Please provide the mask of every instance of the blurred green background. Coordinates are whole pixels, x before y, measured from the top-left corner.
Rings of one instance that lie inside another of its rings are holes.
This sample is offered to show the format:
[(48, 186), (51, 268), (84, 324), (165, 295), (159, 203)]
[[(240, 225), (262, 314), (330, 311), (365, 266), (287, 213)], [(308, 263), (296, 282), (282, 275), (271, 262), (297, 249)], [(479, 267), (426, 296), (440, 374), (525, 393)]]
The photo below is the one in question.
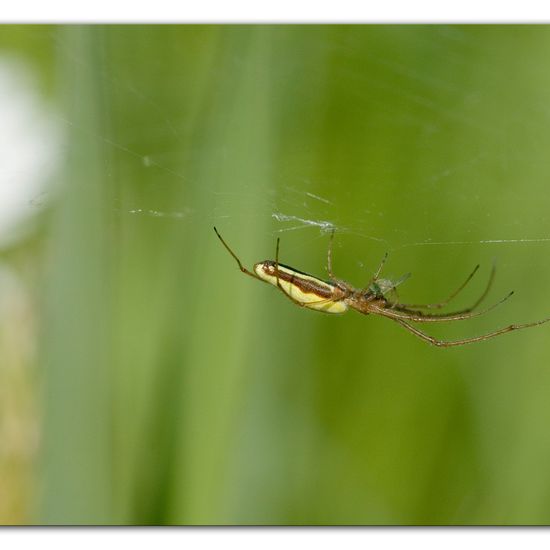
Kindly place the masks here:
[[(550, 315), (550, 66), (550, 27), (539, 26), (5, 26), (0, 29), (0, 58), (21, 69), (58, 138), (56, 168), (40, 193), (31, 194), (32, 214), (24, 220), (25, 231), (0, 249), (0, 321), (0, 523), (59, 524), (548, 524), (550, 520), (550, 325), (451, 350), (430, 347), (387, 319), (357, 315), (329, 316), (297, 308), (274, 289), (243, 276), (212, 232), (215, 224), (246, 265), (274, 256), (276, 238), (281, 236), (281, 262), (324, 277), (329, 223), (336, 227), (334, 262), (336, 275), (360, 287), (365, 284), (387, 250), (386, 276), (414, 275), (399, 291), (404, 302), (439, 301), (459, 284), (479, 261), (483, 266), (455, 306), (467, 306), (482, 290), (494, 259), (498, 272), (489, 300), (496, 301), (515, 288), (515, 298), (489, 315), (473, 320), (427, 327), (427, 333), (453, 340)], [(0, 167), (0, 180), (17, 175)], [(9, 113), (11, 96), (0, 94)]]

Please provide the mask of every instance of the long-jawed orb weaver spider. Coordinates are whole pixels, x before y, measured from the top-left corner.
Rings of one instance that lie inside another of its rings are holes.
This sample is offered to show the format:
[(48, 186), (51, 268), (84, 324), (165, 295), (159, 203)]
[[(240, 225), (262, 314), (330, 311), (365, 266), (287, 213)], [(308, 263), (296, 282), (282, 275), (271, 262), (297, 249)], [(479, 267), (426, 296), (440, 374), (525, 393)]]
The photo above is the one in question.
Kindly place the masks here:
[(330, 281), (325, 281), (294, 269), (279, 262), (279, 250), (280, 238), (277, 239), (275, 261), (267, 260), (254, 264), (253, 271), (247, 270), (214, 226), (214, 231), (230, 255), (234, 258), (242, 272), (252, 277), (275, 286), (279, 289), (293, 302), (299, 306), (327, 313), (345, 313), (350, 307), (365, 315), (372, 314), (386, 317), (394, 321), (419, 338), (437, 347), (449, 347), (469, 344), (489, 339), (506, 333), (539, 325), (548, 322), (550, 318), (524, 324), (513, 324), (492, 332), (478, 336), (454, 341), (441, 341), (427, 334), (409, 323), (414, 322), (422, 323), (455, 321), (468, 319), (482, 315), (494, 309), (512, 296), (513, 291), (495, 304), (482, 310), (473, 311), (480, 305), (487, 295), (493, 282), (495, 271), (494, 265), (486, 289), (471, 307), (445, 314), (429, 313), (424, 310), (443, 308), (464, 289), (479, 268), (478, 264), (464, 283), (446, 299), (439, 303), (419, 305), (405, 304), (390, 300), (387, 296), (395, 292), (397, 286), (405, 281), (410, 274), (404, 276), (396, 282), (379, 278), (387, 258), (387, 252), (367, 286), (361, 289), (356, 289), (347, 283), (334, 277), (332, 269), (332, 247), (334, 230), (331, 235), (328, 248), (327, 267)]

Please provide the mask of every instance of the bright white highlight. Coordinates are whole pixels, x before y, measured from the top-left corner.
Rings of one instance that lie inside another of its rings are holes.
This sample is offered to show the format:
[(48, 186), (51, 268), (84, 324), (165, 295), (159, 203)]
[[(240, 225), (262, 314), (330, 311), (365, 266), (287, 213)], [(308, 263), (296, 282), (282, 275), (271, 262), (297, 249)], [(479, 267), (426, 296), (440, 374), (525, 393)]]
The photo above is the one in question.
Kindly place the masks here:
[(58, 125), (54, 124), (53, 117), (40, 97), (25, 67), (16, 59), (0, 56), (0, 118), (2, 125), (0, 136), (0, 247), (4, 247), (12, 243), (25, 234), (30, 219), (34, 216), (45, 201), (47, 188), (59, 163), (60, 154), (61, 134)]

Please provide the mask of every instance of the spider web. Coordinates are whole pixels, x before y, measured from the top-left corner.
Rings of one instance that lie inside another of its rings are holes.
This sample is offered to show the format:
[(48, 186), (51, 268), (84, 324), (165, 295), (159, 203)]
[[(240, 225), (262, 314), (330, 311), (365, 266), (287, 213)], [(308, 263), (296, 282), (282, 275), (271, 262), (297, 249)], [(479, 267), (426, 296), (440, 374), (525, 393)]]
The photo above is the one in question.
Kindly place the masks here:
[[(456, 88), (448, 73), (425, 69), (399, 61), (394, 52), (388, 51), (384, 56), (370, 57), (372, 76), (347, 68), (339, 69), (339, 77), (349, 84), (348, 101), (369, 131), (407, 130), (412, 126), (421, 133), (420, 139), (428, 151), (412, 146), (409, 152), (393, 145), (392, 155), (402, 154), (411, 161), (420, 152), (422, 159), (414, 164), (414, 173), (409, 173), (406, 161), (392, 170), (392, 161), (379, 161), (376, 152), (368, 152), (375, 140), (366, 131), (363, 142), (348, 150), (340, 144), (334, 155), (335, 167), (320, 175), (307, 154), (314, 132), (297, 144), (297, 155), (290, 162), (264, 174), (244, 171), (229, 178), (219, 173), (236, 153), (229, 134), (214, 142), (211, 151), (199, 146), (193, 154), (206, 156), (221, 167), (215, 175), (191, 173), (176, 159), (184, 152), (180, 147), (182, 140), (181, 120), (132, 78), (132, 70), (115, 76), (104, 69), (101, 76), (104, 86), (116, 95), (136, 103), (156, 125), (151, 129), (160, 142), (169, 144), (169, 149), (152, 150), (144, 140), (131, 142), (100, 133), (92, 136), (123, 160), (146, 181), (161, 180), (168, 190), (189, 185), (206, 189), (207, 200), (190, 193), (184, 200), (169, 192), (165, 197), (137, 198), (112, 207), (125, 215), (191, 225), (193, 231), (206, 231), (206, 224), (229, 228), (237, 223), (257, 224), (270, 234), (291, 236), (286, 248), (298, 254), (333, 231), (342, 236), (349, 236), (352, 250), (364, 250), (364, 241), (371, 244), (378, 255), (384, 250), (391, 252), (433, 248), (438, 250), (521, 245), (531, 250), (534, 245), (547, 246), (550, 242), (548, 216), (541, 212), (539, 199), (546, 187), (546, 172), (532, 168), (545, 152), (541, 136), (535, 147), (514, 148), (503, 143), (510, 131), (500, 131), (487, 120), (476, 120), (470, 106), (482, 102), (483, 91)], [(435, 151), (438, 134), (446, 124), (453, 124), (470, 139), (472, 130), (481, 135), (479, 146), (470, 148), (459, 146)], [(534, 134), (550, 115), (541, 100), (533, 100), (525, 110), (513, 115), (512, 123), (531, 124)], [(324, 45), (344, 52), (344, 59), (360, 56), (350, 38)], [(90, 61), (77, 57), (56, 33), (55, 38), (62, 54), (78, 65), (86, 65)], [(61, 129), (85, 132), (75, 121), (55, 115)], [(465, 103), (452, 108), (438, 94), (451, 93), (464, 99)], [(496, 177), (487, 175), (491, 170), (507, 174), (501, 191), (494, 183)], [(256, 97), (265, 94), (267, 87), (244, 82)], [(373, 105), (386, 108), (371, 117), (362, 113)], [(247, 114), (248, 105), (236, 102), (239, 115)], [(296, 86), (288, 93), (307, 95), (309, 91)], [(467, 34), (455, 30), (453, 36), (467, 42)], [(351, 171), (347, 168), (360, 159), (361, 170)], [(385, 163), (383, 169), (371, 170), (367, 164)], [(262, 112), (268, 121), (274, 116), (266, 106)], [(400, 87), (391, 87), (390, 78), (400, 78)], [(384, 93), (363, 97), (368, 90)], [(271, 139), (260, 130), (260, 139)], [(501, 216), (496, 225), (490, 218)], [(338, 166), (345, 168), (343, 175), (338, 173)], [(348, 120), (350, 139), (353, 125)], [(298, 160), (301, 152), (306, 162)]]
[[(101, 70), (98, 85), (119, 108), (114, 110), (119, 120), (109, 120), (105, 130), (91, 133), (78, 122), (45, 105), (41, 107), (57, 120), (59, 134), (91, 137), (105, 151), (105, 176), (114, 187), (120, 176), (132, 191), (113, 200), (110, 209), (133, 227), (137, 225), (156, 236), (158, 227), (168, 228), (175, 243), (183, 235), (210, 235), (200, 240), (225, 255), (211, 229), (214, 224), (249, 264), (274, 253), (276, 237), (281, 237), (282, 262), (322, 276), (329, 235), (334, 231), (335, 275), (358, 284), (368, 280), (386, 251), (391, 253), (383, 277), (395, 280), (412, 270), (413, 278), (404, 285), (403, 301), (418, 303), (443, 299), (480, 261), (487, 270), (495, 256), (498, 260), (498, 294), (521, 289), (518, 314), (507, 312), (508, 320), (531, 321), (547, 315), (547, 300), (537, 298), (548, 293), (550, 222), (545, 198), (547, 193), (548, 110), (544, 84), (534, 77), (547, 66), (545, 48), (537, 58), (494, 58), (496, 47), (483, 49), (485, 57), (470, 53), (476, 43), (466, 30), (436, 30), (423, 39), (415, 29), (410, 42), (397, 44), (388, 39), (379, 51), (364, 51), (356, 34), (314, 41), (306, 48), (304, 64), (284, 50), (273, 73), (265, 76), (266, 45), (259, 40), (244, 52), (230, 53), (223, 59), (230, 68), (226, 84), (236, 81), (235, 88), (222, 86), (213, 115), (204, 107), (190, 123), (178, 108), (177, 101), (163, 101), (157, 89), (160, 81), (140, 73), (140, 55), (130, 55), (120, 74)], [(506, 97), (509, 73), (532, 71), (531, 88), (525, 95)], [(61, 59), (91, 69), (89, 58), (80, 57), (55, 33)], [(57, 190), (51, 185), (31, 194), (32, 204), (54, 202)], [(272, 472), (279, 467), (277, 453), (266, 452), (262, 465), (273, 465), (264, 477), (269, 480), (287, 479)], [(438, 39), (455, 44), (447, 57), (438, 53)], [(502, 406), (495, 414), (507, 411), (510, 396), (497, 388)], [(340, 58), (330, 71), (320, 61), (339, 54)], [(193, 141), (186, 138), (187, 124), (200, 126)], [(199, 92), (216, 96), (206, 78)], [(318, 100), (319, 91), (338, 86), (342, 87)], [(209, 332), (212, 309), (203, 317), (202, 324)], [(52, 158), (60, 170), (61, 143)], [(495, 445), (495, 464), (501, 464), (501, 445)], [(491, 106), (499, 97), (507, 98), (491, 115)], [(461, 80), (454, 77), (467, 67), (473, 71)], [(502, 372), (503, 365), (497, 361), (489, 374)], [(125, 128), (128, 120), (142, 122), (142, 126)], [(149, 273), (143, 273), (144, 288), (150, 289)], [(525, 425), (532, 425), (531, 409), (527, 409)], [(170, 83), (178, 94), (182, 79)], [(489, 402), (497, 400), (491, 384)], [(133, 106), (126, 120), (125, 104)], [(430, 327), (430, 334), (437, 335), (439, 327)], [(509, 479), (504, 462), (502, 479)], [(370, 63), (365, 71), (358, 59)], [(301, 416), (288, 413), (293, 422)], [(527, 471), (520, 460), (519, 473)], [(378, 392), (385, 384), (373, 384)]]

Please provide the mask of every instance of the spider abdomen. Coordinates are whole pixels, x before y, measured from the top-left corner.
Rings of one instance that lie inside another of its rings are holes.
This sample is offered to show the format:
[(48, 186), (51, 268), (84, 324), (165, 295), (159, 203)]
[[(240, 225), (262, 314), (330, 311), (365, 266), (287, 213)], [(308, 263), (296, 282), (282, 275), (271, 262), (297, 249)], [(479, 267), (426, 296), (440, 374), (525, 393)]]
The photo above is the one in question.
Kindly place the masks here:
[(321, 312), (338, 314), (347, 311), (348, 305), (343, 299), (345, 294), (338, 286), (281, 264), (277, 264), (270, 260), (254, 264), (254, 273), (263, 280), (279, 288), (289, 297), (301, 306)]

